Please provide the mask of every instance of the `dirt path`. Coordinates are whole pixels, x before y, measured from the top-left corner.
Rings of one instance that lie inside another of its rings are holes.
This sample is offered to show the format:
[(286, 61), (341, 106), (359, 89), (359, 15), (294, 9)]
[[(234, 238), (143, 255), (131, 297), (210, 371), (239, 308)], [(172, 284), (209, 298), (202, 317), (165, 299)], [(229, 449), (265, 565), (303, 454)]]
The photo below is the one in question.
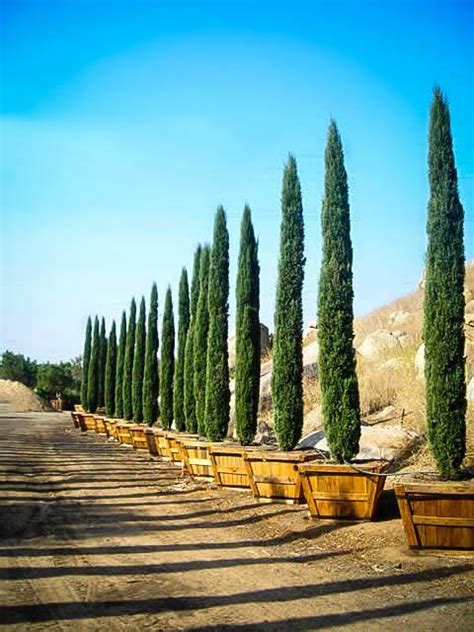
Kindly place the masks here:
[(474, 577), (472, 559), (410, 555), (405, 548), (400, 521), (394, 517), (391, 494), (386, 495), (381, 522), (355, 525), (308, 520), (306, 508), (257, 504), (248, 493), (225, 491), (181, 480), (177, 469), (95, 436), (79, 436), (66, 415), (42, 413), (17, 414), (0, 403), (0, 624), (12, 630), (191, 630), (268, 631), (338, 629), (365, 630), (474, 630)]

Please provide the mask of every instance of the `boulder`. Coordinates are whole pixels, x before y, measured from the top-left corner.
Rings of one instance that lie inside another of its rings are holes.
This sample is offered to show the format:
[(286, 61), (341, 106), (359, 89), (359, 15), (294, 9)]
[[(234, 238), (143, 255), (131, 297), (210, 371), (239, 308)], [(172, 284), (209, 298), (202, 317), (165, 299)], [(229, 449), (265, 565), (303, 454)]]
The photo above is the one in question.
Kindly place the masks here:
[(405, 342), (404, 338), (405, 334), (402, 332), (396, 332), (394, 333), (384, 329), (380, 329), (366, 336), (357, 350), (359, 354), (369, 360), (375, 360), (388, 351), (393, 350), (391, 351), (401, 350)]
[(415, 357), (415, 368), (418, 379), (424, 379), (425, 359), (425, 346), (423, 342), (418, 348)]
[(303, 346), (308, 345), (317, 339), (317, 333), (318, 326), (316, 321), (310, 321), (304, 331), (303, 336)]
[(407, 323), (411, 316), (410, 312), (406, 311), (402, 309), (391, 313), (389, 317), (389, 323), (391, 327), (399, 326)]
[[(267, 326), (260, 322), (260, 333), (261, 355), (264, 356), (270, 351), (271, 347), (271, 343), (269, 330)], [(231, 370), (235, 368), (236, 356), (236, 336), (234, 333), (228, 340), (229, 367)]]
[(466, 388), (466, 398), (469, 404), (474, 404), (474, 378), (471, 378)]
[(318, 429), (322, 428), (323, 424), (322, 405), (318, 405), (307, 413), (304, 417), (304, 421), (302, 433), (302, 436), (305, 436), (314, 431)]
[(318, 341), (315, 340), (303, 348), (303, 376), (309, 378), (316, 378), (318, 375), (318, 369), (319, 347)]
[(381, 364), (379, 368), (382, 370), (387, 371), (391, 371), (396, 370), (402, 367), (403, 366), (403, 362), (401, 358), (397, 357), (396, 358), (392, 358), (388, 360)]

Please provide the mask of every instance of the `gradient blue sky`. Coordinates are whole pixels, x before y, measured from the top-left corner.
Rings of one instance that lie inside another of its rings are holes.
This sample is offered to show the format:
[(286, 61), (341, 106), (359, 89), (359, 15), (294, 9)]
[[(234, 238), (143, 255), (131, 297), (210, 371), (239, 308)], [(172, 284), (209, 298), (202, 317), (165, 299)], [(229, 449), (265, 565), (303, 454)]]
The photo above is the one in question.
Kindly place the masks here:
[(272, 326), (279, 234), (281, 174), (289, 151), (296, 155), (304, 198), (307, 262), (304, 295), (304, 321), (315, 319), (320, 257), (320, 212), (323, 182), (323, 153), (330, 116), (337, 120), (344, 144), (351, 200), (356, 314), (364, 313), (416, 287), (423, 266), (427, 197), (427, 120), (433, 85), (439, 82), (450, 103), (460, 191), (466, 214), (466, 255), (473, 258), (473, 101), (473, 2), (444, 1), (182, 2), (108, 0), (1, 0), (1, 201), (2, 211), (1, 346), (43, 361), (66, 359), (81, 353), (86, 319), (90, 313), (118, 319), (133, 295), (148, 297), (152, 281), (157, 280), (161, 303), (168, 282), (176, 293), (181, 266), (191, 267), (196, 243), (211, 240), (214, 210), (222, 202), (228, 215), (231, 250), (231, 325), (235, 309), (235, 275), (241, 213), (245, 202), (249, 202), (260, 243), (262, 321)]

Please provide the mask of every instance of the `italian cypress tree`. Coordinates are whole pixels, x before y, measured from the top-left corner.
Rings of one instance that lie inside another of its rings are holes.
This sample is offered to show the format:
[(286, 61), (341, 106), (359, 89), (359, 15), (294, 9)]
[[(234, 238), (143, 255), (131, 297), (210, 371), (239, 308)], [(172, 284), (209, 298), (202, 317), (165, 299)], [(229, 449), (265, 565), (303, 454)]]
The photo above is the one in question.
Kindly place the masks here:
[(100, 334), (99, 361), (98, 378), (98, 407), (105, 407), (105, 370), (107, 355), (107, 341), (105, 320), (103, 317), (101, 321)]
[(133, 416), (132, 393), (132, 387), (133, 365), (135, 347), (136, 313), (136, 305), (134, 297), (131, 302), (130, 312), (124, 361), (123, 390), (123, 417), (127, 420), (131, 420)]
[(438, 86), (435, 91), (430, 114), (429, 139), (429, 174), (430, 194), (427, 225), (428, 243), (426, 258), (426, 269), (424, 303), (425, 368), (428, 435), (430, 448), (442, 478), (457, 479), (465, 453), (465, 434), (466, 393), (464, 359), (464, 277), (465, 269), (463, 231), (464, 211), (458, 195), (457, 178), (453, 148), (448, 103)]
[(91, 356), (88, 373), (88, 387), (87, 391), (88, 411), (92, 413), (96, 411), (98, 403), (98, 391), (99, 369), (100, 340), (99, 321), (97, 315), (94, 322)]
[(88, 386), (88, 375), (90, 362), (92, 338), (92, 324), (90, 316), (89, 316), (87, 321), (83, 356), (82, 369), (81, 394), (81, 403), (85, 410), (89, 409), (87, 396)]
[(230, 400), (228, 354), (228, 306), (229, 284), (229, 238), (224, 210), (222, 206), (217, 209), (214, 225), (213, 245), (211, 251), (209, 274), (208, 301), (209, 323), (206, 368), (205, 405), (205, 425), (207, 438), (212, 441), (219, 441), (226, 437), (229, 420), (229, 404)]
[(194, 389), (195, 407), (197, 423), (197, 428), (200, 435), (205, 435), (206, 431), (205, 424), (205, 401), (207, 348), (209, 320), (208, 305), (208, 284), (210, 257), (210, 247), (207, 245), (202, 248), (200, 263), (199, 288), (199, 295), (196, 314), (196, 321), (193, 333), (194, 337), (194, 362), (193, 373)]
[(282, 193), (282, 216), (280, 234), (280, 249), (275, 312), (275, 329), (273, 349), (272, 398), (275, 429), (280, 449), (287, 450), (294, 448), (300, 437), (303, 424), (303, 401), (302, 378), (303, 371), (302, 348), (302, 290), (304, 274), (304, 231), (302, 199), (295, 158), (290, 155), (284, 171)]
[(236, 294), (237, 303), (236, 324), (236, 350), (235, 395), (236, 425), (237, 435), (242, 445), (249, 445), (253, 440), (256, 432), (259, 397), (260, 371), (260, 341), (259, 300), (259, 276), (258, 247), (253, 228), (250, 209), (246, 204), (242, 218)]
[(152, 425), (156, 422), (159, 413), (158, 404), (159, 385), (158, 362), (157, 354), (159, 345), (158, 328), (158, 295), (156, 283), (154, 283), (151, 291), (147, 333), (146, 338), (146, 346), (143, 389), (143, 416), (144, 420), (147, 424)]
[(125, 311), (123, 311), (122, 316), (119, 341), (117, 353), (116, 371), (115, 390), (115, 409), (114, 416), (120, 419), (123, 418), (124, 413), (123, 408), (123, 391), (124, 369), (127, 334), (127, 320)]
[(202, 248), (199, 244), (194, 255), (193, 275), (191, 287), (190, 300), (191, 319), (186, 339), (184, 367), (184, 409), (186, 424), (186, 430), (191, 433), (196, 433), (197, 429), (197, 423), (194, 392), (194, 332), (196, 323), (197, 311), (197, 306), (199, 294), (199, 277)]
[(140, 303), (139, 315), (136, 330), (136, 336), (135, 349), (132, 374), (132, 397), (133, 419), (140, 424), (143, 420), (143, 389), (144, 371), (145, 357), (146, 335), (146, 315), (145, 300), (143, 296)]
[(186, 268), (183, 268), (181, 275), (179, 287), (178, 324), (178, 345), (174, 379), (173, 404), (174, 418), (177, 431), (184, 431), (186, 428), (186, 423), (184, 407), (184, 372), (186, 339), (190, 322), (190, 309), (188, 279)]
[(330, 123), (325, 154), (325, 188), (322, 206), (322, 224), (323, 246), (318, 302), (320, 355), (319, 359), (320, 381), (325, 432), (332, 458), (338, 462), (350, 461), (358, 451), (360, 432), (359, 392), (356, 371), (355, 351), (353, 347), (353, 315), (352, 248), (350, 233), (350, 214), (347, 179), (342, 144), (335, 122)]
[(116, 368), (117, 343), (116, 338), (116, 326), (115, 321), (113, 321), (111, 327), (108, 340), (107, 349), (107, 354), (105, 370), (105, 401), (106, 413), (108, 417), (113, 417), (115, 410), (115, 390)]
[(161, 420), (163, 428), (167, 429), (171, 428), (173, 417), (173, 393), (174, 359), (175, 333), (171, 288), (168, 287), (165, 298), (164, 313), (162, 327), (162, 338), (161, 355), (160, 372), (161, 394), (160, 402), (161, 416)]

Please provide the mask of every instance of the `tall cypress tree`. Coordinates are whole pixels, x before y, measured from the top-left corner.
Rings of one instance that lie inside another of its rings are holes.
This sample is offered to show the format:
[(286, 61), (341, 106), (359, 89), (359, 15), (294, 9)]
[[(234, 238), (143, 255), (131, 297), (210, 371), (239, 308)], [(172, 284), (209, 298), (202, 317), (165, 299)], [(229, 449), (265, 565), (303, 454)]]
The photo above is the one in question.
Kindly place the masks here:
[(107, 349), (107, 353), (105, 369), (105, 399), (106, 415), (109, 417), (113, 417), (115, 410), (115, 389), (116, 367), (117, 344), (116, 337), (116, 326), (115, 321), (113, 321), (111, 327), (108, 340)]
[(186, 430), (191, 433), (196, 433), (197, 429), (197, 422), (195, 406), (194, 387), (194, 332), (196, 323), (197, 311), (197, 306), (199, 294), (199, 283), (200, 265), (202, 250), (201, 245), (198, 245), (194, 257), (193, 274), (191, 287), (190, 300), (191, 319), (186, 339), (184, 367), (184, 409), (186, 424)]
[(162, 329), (162, 338), (160, 372), (161, 394), (160, 402), (161, 414), (161, 420), (163, 428), (168, 429), (171, 427), (173, 419), (173, 393), (174, 359), (175, 333), (171, 288), (168, 287), (165, 298), (164, 311)]
[(154, 283), (151, 291), (147, 333), (146, 338), (146, 346), (143, 389), (143, 416), (144, 420), (147, 424), (152, 425), (156, 422), (159, 412), (158, 403), (159, 385), (158, 362), (157, 354), (159, 345), (158, 328), (158, 295), (156, 283)]
[(426, 381), (427, 416), (429, 445), (441, 476), (450, 479), (457, 479), (465, 453), (466, 435), (466, 394), (464, 356), (464, 281), (465, 267), (463, 231), (464, 211), (458, 195), (457, 174), (453, 149), (448, 103), (440, 89), (436, 86), (430, 113), (429, 140), (429, 174), (430, 194), (427, 225), (428, 243), (426, 258), (426, 268), (424, 306), (425, 373)]
[(136, 330), (136, 339), (132, 375), (132, 397), (133, 419), (140, 424), (143, 420), (143, 385), (145, 357), (146, 335), (146, 315), (145, 300), (143, 296), (140, 303), (139, 315)]
[(178, 322), (178, 345), (174, 379), (173, 404), (174, 418), (177, 431), (184, 431), (186, 428), (186, 423), (184, 407), (184, 371), (186, 339), (190, 322), (190, 309), (188, 279), (186, 268), (183, 268), (181, 275), (179, 287)]
[(99, 321), (97, 315), (94, 322), (91, 356), (88, 373), (88, 387), (87, 391), (88, 411), (93, 413), (96, 411), (98, 403), (98, 391), (99, 369), (100, 340)]
[(349, 461), (358, 451), (360, 432), (359, 392), (356, 371), (355, 351), (353, 347), (353, 300), (352, 247), (350, 235), (350, 215), (347, 179), (342, 145), (336, 124), (331, 121), (325, 153), (325, 189), (322, 207), (322, 224), (323, 248), (318, 300), (320, 353), (319, 358), (320, 382), (325, 431), (332, 458), (338, 462)]
[(131, 302), (130, 312), (125, 353), (124, 362), (123, 389), (123, 417), (127, 420), (131, 420), (133, 416), (132, 393), (132, 385), (133, 365), (135, 346), (136, 314), (136, 303), (134, 297)]
[(126, 312), (123, 310), (122, 315), (119, 342), (117, 353), (116, 371), (115, 390), (115, 409), (114, 416), (120, 419), (123, 418), (124, 413), (123, 408), (123, 391), (124, 369), (127, 334), (127, 325)]
[(84, 409), (88, 410), (89, 406), (88, 405), (87, 393), (88, 389), (88, 375), (90, 362), (92, 338), (92, 323), (90, 315), (87, 321), (84, 346), (82, 368), (81, 395), (81, 403)]
[(98, 407), (105, 407), (105, 370), (107, 355), (107, 342), (105, 318), (102, 316), (100, 331), (99, 363), (98, 376)]
[(242, 218), (236, 294), (237, 303), (236, 322), (236, 355), (235, 388), (236, 429), (239, 440), (242, 445), (249, 445), (253, 440), (256, 432), (259, 397), (261, 341), (260, 335), (259, 304), (259, 276), (258, 247), (253, 228), (250, 209), (246, 204)]
[(224, 210), (221, 205), (217, 210), (215, 218), (213, 241), (210, 260), (208, 298), (209, 324), (206, 367), (205, 407), (205, 424), (207, 437), (212, 441), (219, 441), (226, 437), (229, 420), (229, 405), (230, 399), (228, 353), (228, 306), (229, 284), (229, 238)]
[(303, 371), (302, 348), (302, 290), (304, 274), (304, 233), (303, 210), (300, 185), (297, 173), (297, 166), (294, 157), (290, 155), (284, 171), (282, 193), (282, 216), (280, 232), (280, 250), (277, 285), (275, 317), (275, 329), (273, 350), (272, 393), (274, 424), (280, 450), (291, 450), (299, 440), (303, 424), (303, 401), (302, 378)]
[(200, 435), (205, 435), (206, 431), (205, 424), (205, 401), (207, 348), (209, 320), (208, 305), (208, 286), (210, 255), (210, 247), (206, 244), (202, 249), (200, 260), (199, 293), (196, 316), (196, 321), (193, 333), (194, 337), (194, 362), (193, 373), (194, 389), (195, 407), (197, 423), (197, 428)]

